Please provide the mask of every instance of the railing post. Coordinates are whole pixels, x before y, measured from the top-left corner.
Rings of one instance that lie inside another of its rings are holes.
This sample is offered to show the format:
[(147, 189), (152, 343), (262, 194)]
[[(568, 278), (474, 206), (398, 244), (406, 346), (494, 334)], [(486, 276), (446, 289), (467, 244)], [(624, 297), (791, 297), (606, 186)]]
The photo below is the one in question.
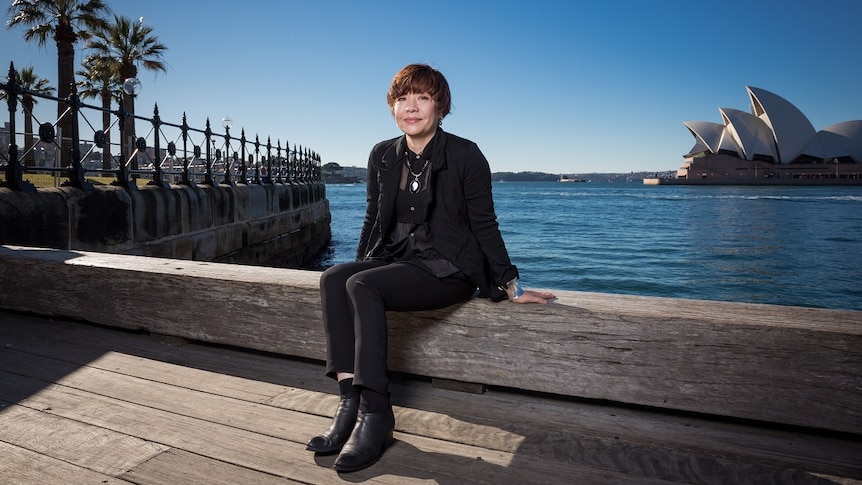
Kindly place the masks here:
[(281, 145), (280, 138), (277, 142), (277, 156), (276, 154), (277, 170), (278, 175), (277, 178), (277, 183), (283, 184), (282, 171), (283, 173), (283, 159), (281, 153)]
[(130, 180), (130, 173), (127, 156), (128, 154), (125, 142), (126, 120), (128, 113), (122, 103), (120, 103), (118, 109), (114, 112), (118, 119), (120, 154), (116, 180), (112, 184), (132, 190), (137, 190), (137, 184)]
[(255, 176), (254, 181), (257, 185), (261, 184), (260, 169), (260, 146), (259, 137), (257, 134), (255, 137)]
[(185, 111), (183, 114), (181, 129), (181, 135), (183, 142), (183, 155), (182, 166), (183, 166), (180, 184), (192, 187), (197, 186), (190, 176), (190, 162), (188, 158), (188, 135), (189, 127), (187, 123), (187, 117)]
[(17, 110), (17, 96), (22, 92), (22, 88), (18, 82), (18, 78), (17, 73), (14, 68), (14, 63), (10, 62), (8, 80), (4, 87), (7, 97), (7, 103), (9, 114), (9, 131), (10, 137), (9, 154), (9, 158), (5, 172), (5, 179), (4, 184), (14, 190), (25, 192), (34, 192), (36, 189), (34, 185), (23, 180), (23, 174), (24, 168), (22, 163), (18, 156), (18, 148), (15, 139), (16, 130), (15, 125), (15, 114)]
[(241, 135), (240, 142), (241, 146), (240, 153), (241, 160), (240, 175), (240, 183), (248, 186), (249, 182), (247, 175), (248, 166), (246, 162), (246, 138), (244, 128), (241, 131)]
[(215, 186), (217, 185), (213, 177), (213, 172), (212, 151), (211, 147), (212, 139), (212, 132), (209, 118), (207, 118), (206, 123), (205, 134), (206, 156), (206, 169), (204, 178), (204, 182), (206, 185)]
[(302, 170), (302, 180), (307, 186), (311, 181), (311, 175), (310, 171), (311, 163), (311, 148), (305, 147), (305, 158), (303, 159)]
[(299, 184), (297, 167), (298, 163), (298, 153), (296, 144), (294, 144), (293, 149), (291, 160), (291, 183), (295, 185)]
[(154, 185), (163, 188), (170, 188), (170, 184), (163, 180), (163, 173), (161, 165), (160, 148), (160, 134), (161, 120), (159, 114), (157, 102), (154, 107), (154, 114), (152, 120), (154, 131), (154, 167), (153, 178), (149, 183), (149, 185)]
[(303, 158), (303, 150), (302, 145), (299, 145), (299, 148), (297, 152), (296, 165), (296, 175), (297, 183), (301, 185), (304, 183), (302, 176)]
[(294, 166), (295, 180), (298, 185), (302, 184), (301, 176), (302, 156), (302, 147), (303, 146), (299, 145), (298, 149), (295, 149), (294, 160)]
[(85, 180), (85, 170), (81, 159), (78, 114), (81, 104), (75, 83), (71, 83), (70, 94), (66, 102), (69, 106), (70, 110), (68, 114), (71, 116), (72, 140), (72, 145), (69, 155), (72, 161), (69, 171), (69, 179), (61, 185), (76, 187), (83, 190), (93, 190), (93, 184)]
[(306, 169), (307, 174), (306, 177), (307, 183), (313, 183), (314, 179), (314, 151), (308, 147), (308, 153)]
[[(224, 177), (222, 183), (231, 186), (236, 186), (231, 176), (231, 169), (233, 165), (233, 162), (229, 162), (230, 156), (229, 157), (230, 141), (231, 137), (229, 131), (231, 127), (227, 124), (224, 125), (225, 131), (225, 136), (224, 134), (225, 144), (225, 170)], [(233, 160), (236, 161), (236, 151), (233, 154)]]
[(270, 184), (274, 184), (274, 179), (272, 175), (272, 154), (271, 156), (272, 148), (271, 139), (272, 138), (268, 137), (266, 146), (267, 152), (266, 151), (267, 163), (267, 173), (266, 182)]
[(289, 141), (286, 141), (286, 166), (285, 170), (286, 176), (286, 183), (293, 185), (292, 170), (292, 164), (291, 151)]
[(300, 165), (299, 163), (300, 171), (300, 182), (303, 184), (307, 184), (306, 172), (307, 154), (307, 149), (303, 149), (300, 144)]

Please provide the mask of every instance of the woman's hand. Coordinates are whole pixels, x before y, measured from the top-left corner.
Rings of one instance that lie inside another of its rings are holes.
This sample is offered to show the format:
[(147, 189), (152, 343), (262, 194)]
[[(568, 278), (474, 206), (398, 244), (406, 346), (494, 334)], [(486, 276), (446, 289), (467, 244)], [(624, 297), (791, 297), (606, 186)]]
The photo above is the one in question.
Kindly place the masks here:
[(553, 293), (530, 290), (524, 290), (522, 294), (512, 301), (516, 303), (532, 303), (545, 304), (557, 298)]

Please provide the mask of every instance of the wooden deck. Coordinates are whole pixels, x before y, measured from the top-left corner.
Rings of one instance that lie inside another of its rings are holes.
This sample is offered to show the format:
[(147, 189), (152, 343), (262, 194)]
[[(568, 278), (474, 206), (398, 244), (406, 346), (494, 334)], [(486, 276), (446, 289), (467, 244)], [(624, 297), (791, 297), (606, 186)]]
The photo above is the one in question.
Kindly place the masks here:
[(798, 429), (782, 429), (598, 403), (512, 393), (494, 389), (481, 395), (445, 390), (417, 380), (399, 378), (393, 388), (397, 423), (396, 440), (376, 466), (351, 474), (338, 474), (330, 468), (335, 456), (317, 456), (304, 450), (306, 440), (326, 427), (337, 403), (333, 383), (322, 376), (321, 363), (292, 360), (274, 355), (192, 343), (75, 322), (0, 312), (0, 484), (263, 484), (365, 482), (371, 483), (618, 484), (862, 484), (862, 441), (856, 435), (829, 435)]
[[(559, 299), (548, 306), (498, 304), (479, 298), (431, 312), (389, 312), (389, 367), (394, 371), (433, 378), (572, 397), (862, 435), (862, 311), (854, 311), (554, 290)], [(0, 246), (0, 309), (63, 318), (318, 361), (325, 359), (325, 333), (321, 324), (320, 272), (89, 252)]]

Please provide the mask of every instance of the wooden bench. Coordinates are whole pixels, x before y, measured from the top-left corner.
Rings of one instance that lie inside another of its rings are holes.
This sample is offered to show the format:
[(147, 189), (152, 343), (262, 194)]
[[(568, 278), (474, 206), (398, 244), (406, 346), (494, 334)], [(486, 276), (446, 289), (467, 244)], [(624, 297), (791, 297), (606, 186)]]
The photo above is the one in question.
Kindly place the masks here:
[[(558, 301), (544, 306), (497, 303), (477, 299), (439, 311), (390, 314), (390, 369), (395, 371), (455, 381), (503, 387), (858, 434), (862, 431), (862, 312), (783, 306), (557, 291)], [(0, 308), (49, 316), (69, 317), (101, 324), (312, 359), (323, 360), (325, 348), (318, 289), (319, 272), (0, 245)]]

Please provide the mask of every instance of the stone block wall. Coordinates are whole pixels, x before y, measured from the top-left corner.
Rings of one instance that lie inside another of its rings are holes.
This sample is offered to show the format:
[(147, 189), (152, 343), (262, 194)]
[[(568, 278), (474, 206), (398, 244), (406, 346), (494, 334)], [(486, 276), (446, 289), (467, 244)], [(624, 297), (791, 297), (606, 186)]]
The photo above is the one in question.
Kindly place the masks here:
[(330, 237), (330, 214), (323, 183), (305, 185), (171, 186), (170, 190), (148, 185), (135, 190), (112, 186), (97, 186), (95, 190), (87, 191), (69, 187), (42, 189), (27, 194), (0, 187), (0, 244), (16, 244), (39, 247), (161, 257), (179, 259), (303, 267), (328, 244)]

